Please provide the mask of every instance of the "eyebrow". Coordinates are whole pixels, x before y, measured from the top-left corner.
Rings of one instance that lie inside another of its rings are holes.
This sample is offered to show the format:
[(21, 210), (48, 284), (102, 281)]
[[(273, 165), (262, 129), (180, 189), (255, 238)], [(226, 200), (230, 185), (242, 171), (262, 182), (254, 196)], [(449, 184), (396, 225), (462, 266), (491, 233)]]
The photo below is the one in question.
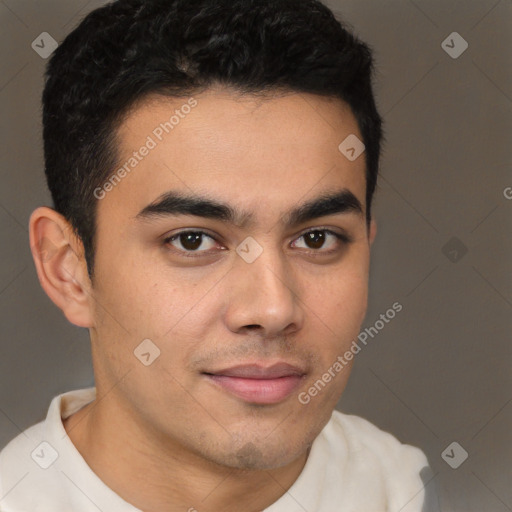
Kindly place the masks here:
[[(190, 195), (175, 191), (170, 191), (161, 195), (153, 202), (145, 207), (134, 217), (138, 220), (145, 221), (170, 216), (190, 215), (229, 223), (241, 228), (254, 224), (254, 215), (250, 212), (244, 211), (230, 205), (208, 197), (199, 195)], [(337, 192), (323, 194), (302, 204), (283, 215), (285, 226), (293, 227), (317, 218), (338, 214), (354, 214), (364, 217), (363, 206), (357, 197), (347, 189), (343, 189)]]

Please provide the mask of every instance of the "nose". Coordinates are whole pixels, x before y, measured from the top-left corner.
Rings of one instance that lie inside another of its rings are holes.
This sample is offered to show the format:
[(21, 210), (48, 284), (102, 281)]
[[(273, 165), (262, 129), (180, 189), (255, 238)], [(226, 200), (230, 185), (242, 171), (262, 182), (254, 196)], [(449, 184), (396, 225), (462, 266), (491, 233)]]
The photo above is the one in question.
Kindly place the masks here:
[(289, 334), (301, 328), (303, 323), (304, 313), (296, 288), (298, 284), (290, 268), (285, 264), (277, 251), (264, 250), (262, 254), (252, 263), (248, 263), (241, 258), (237, 259), (230, 273), (227, 285), (229, 289), (229, 300), (225, 315), (225, 320), (228, 327), (232, 332), (241, 333), (259, 331), (262, 336), (267, 337)]

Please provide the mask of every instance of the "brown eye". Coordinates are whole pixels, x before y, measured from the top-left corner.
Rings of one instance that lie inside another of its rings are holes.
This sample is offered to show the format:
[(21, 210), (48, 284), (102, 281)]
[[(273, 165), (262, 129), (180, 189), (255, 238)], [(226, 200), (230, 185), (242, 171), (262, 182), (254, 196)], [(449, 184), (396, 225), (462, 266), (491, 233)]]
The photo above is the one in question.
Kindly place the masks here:
[(297, 240), (303, 240), (305, 246), (301, 247), (294, 241), (294, 247), (299, 248), (310, 249), (310, 252), (322, 254), (329, 254), (341, 250), (344, 246), (349, 244), (352, 240), (346, 235), (338, 233), (328, 229), (314, 229), (302, 234)]
[[(184, 253), (191, 252), (204, 253), (213, 246), (215, 245), (214, 239), (206, 233), (201, 231), (183, 231), (172, 236), (164, 240), (164, 243), (170, 245), (179, 252)], [(207, 239), (211, 241), (210, 246), (206, 243)], [(202, 247), (204, 249), (197, 250)], [(205, 243), (207, 247), (204, 247)]]
[(307, 246), (312, 249), (320, 249), (324, 245), (326, 238), (324, 231), (312, 231), (304, 235), (303, 235)]
[(198, 249), (201, 245), (202, 241), (202, 234), (198, 233), (183, 233), (179, 235), (179, 239), (181, 244), (186, 250), (190, 250), (194, 251)]

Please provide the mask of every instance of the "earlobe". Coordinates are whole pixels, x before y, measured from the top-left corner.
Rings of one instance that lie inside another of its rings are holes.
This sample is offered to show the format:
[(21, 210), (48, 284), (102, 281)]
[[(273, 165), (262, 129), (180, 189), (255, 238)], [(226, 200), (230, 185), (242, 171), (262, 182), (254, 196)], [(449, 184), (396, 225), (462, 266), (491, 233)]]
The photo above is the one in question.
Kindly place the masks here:
[(91, 303), (91, 288), (81, 242), (75, 235), (71, 226), (65, 218), (53, 209), (45, 207), (40, 207), (35, 210), (30, 217), (29, 226), (30, 245), (40, 284), (51, 300), (59, 307), (70, 322), (81, 327), (91, 327), (92, 322)]

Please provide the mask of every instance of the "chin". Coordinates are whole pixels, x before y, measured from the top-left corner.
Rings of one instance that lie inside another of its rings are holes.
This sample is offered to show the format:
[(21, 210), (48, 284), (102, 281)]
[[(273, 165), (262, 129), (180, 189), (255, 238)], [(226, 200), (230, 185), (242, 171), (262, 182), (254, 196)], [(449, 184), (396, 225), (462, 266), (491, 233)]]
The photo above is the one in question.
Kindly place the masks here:
[(218, 464), (231, 468), (241, 470), (273, 470), (288, 465), (301, 456), (309, 447), (304, 438), (299, 439), (302, 442), (290, 443), (289, 437), (286, 444), (283, 439), (274, 438), (272, 441), (265, 439), (235, 442), (222, 454), (218, 453), (212, 460)]

